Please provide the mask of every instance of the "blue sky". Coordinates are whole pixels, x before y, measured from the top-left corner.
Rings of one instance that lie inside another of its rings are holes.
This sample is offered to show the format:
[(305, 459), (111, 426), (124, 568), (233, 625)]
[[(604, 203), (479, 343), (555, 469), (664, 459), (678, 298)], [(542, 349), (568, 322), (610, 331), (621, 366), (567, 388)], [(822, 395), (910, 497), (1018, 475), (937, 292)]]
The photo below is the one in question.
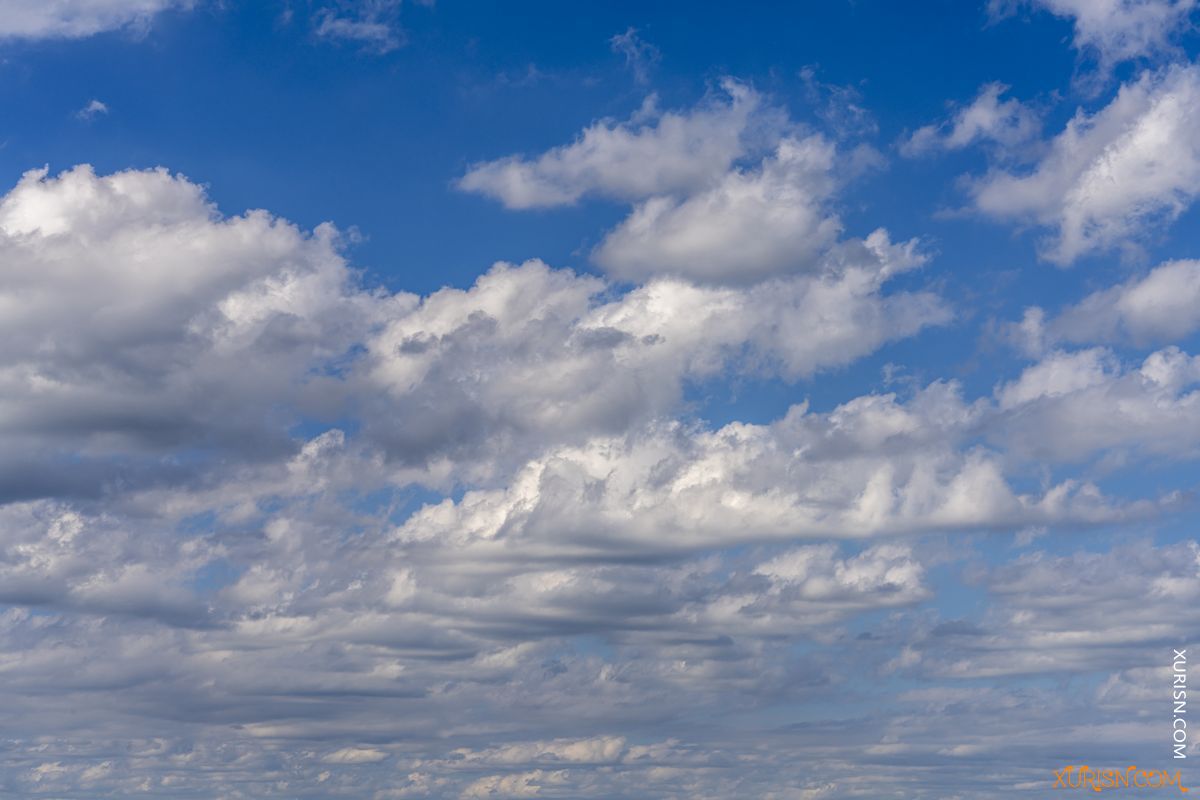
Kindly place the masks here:
[(1195, 0), (1061, 0), (723, 5), (713, 3), (465, 4), (359, 0), (0, 0), (0, 344), (0, 797), (123, 798), (975, 798), (1052, 796), (1053, 771), (1069, 764), (1191, 770), (1171, 753), (1170, 658), (1200, 633), (1200, 550), (1193, 525), (1200, 444), (1200, 73)]

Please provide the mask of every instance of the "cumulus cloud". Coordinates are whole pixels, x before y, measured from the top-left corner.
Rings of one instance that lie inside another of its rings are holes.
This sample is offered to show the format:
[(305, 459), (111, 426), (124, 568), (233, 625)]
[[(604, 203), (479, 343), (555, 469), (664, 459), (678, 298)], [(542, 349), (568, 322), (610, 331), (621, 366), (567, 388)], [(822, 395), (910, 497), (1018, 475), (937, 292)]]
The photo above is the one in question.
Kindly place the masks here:
[(1193, 135), (1200, 106), (1200, 71), (1194, 66), (1175, 66), (1160, 72), (1147, 72), (1121, 88), (1109, 105), (1090, 116), (1081, 110), (1049, 144), (1047, 152), (1029, 172), (1015, 173), (995, 170), (971, 182), (970, 190), (975, 208), (987, 216), (1034, 224), (1054, 231), (1041, 248), (1042, 258), (1064, 266), (1085, 255), (1118, 247), (1132, 248), (1148, 233), (1174, 220), (1190, 205), (1200, 187), (1200, 151)]
[(368, 344), (369, 381), (385, 390), (385, 407), (370, 416), (372, 430), (385, 442), (431, 464), (446, 456), (477, 463), (477, 477), (498, 458), (527, 458), (551, 441), (580, 441), (591, 433), (616, 433), (676, 408), (688, 383), (729, 372), (796, 379), (858, 359), (886, 342), (950, 320), (950, 312), (936, 296), (923, 292), (882, 293), (886, 281), (921, 264), (914, 242), (894, 245), (881, 230), (862, 242), (848, 244), (831, 259), (825, 276), (798, 276), (743, 289), (700, 286), (678, 279), (657, 279), (613, 299), (605, 282), (533, 263), (496, 266), (467, 291), (448, 289), (431, 295), (410, 313), (395, 316)]
[[(721, 84), (725, 98), (710, 97), (688, 112), (659, 112), (651, 101), (629, 122), (602, 121), (584, 130), (574, 143), (552, 149), (533, 160), (514, 156), (475, 165), (458, 183), (460, 189), (491, 195), (513, 209), (565, 205), (592, 194), (631, 202), (632, 210), (591, 252), (593, 262), (616, 279), (639, 283), (662, 275), (718, 285), (752, 284), (782, 274), (818, 271), (827, 252), (837, 244), (843, 225), (833, 206), (836, 191), (843, 183), (881, 163), (880, 153), (865, 143), (841, 153), (833, 140), (788, 121), (787, 116), (750, 87), (726, 77)], [(817, 113), (841, 136), (873, 126), (847, 88), (819, 86), (810, 72), (805, 74), (811, 94), (837, 93)]]
[(979, 142), (990, 143), (1005, 149), (1012, 149), (1028, 143), (1040, 134), (1040, 120), (1034, 111), (1014, 98), (1000, 99), (1009, 89), (1005, 84), (994, 82), (982, 87), (976, 98), (968, 105), (959, 109), (946, 121), (921, 127), (901, 144), (900, 152), (907, 157), (917, 157), (941, 150), (958, 150)]
[(19, 39), (72, 39), (83, 38), (107, 31), (146, 26), (154, 16), (168, 9), (191, 9), (195, 0), (58, 0), (52, 3), (41, 0), (8, 0), (0, 17), (0, 38)]
[[(851, 362), (885, 343), (950, 319), (945, 304), (929, 292), (884, 292), (888, 280), (922, 263), (914, 243), (892, 244), (882, 230), (829, 254), (823, 273), (744, 289), (721, 289), (662, 279), (619, 295), (606, 282), (539, 264), (497, 266), (467, 290), (445, 289), (426, 298), (362, 290), (339, 251), (338, 234), (328, 225), (308, 234), (261, 211), (223, 218), (194, 183), (160, 170), (99, 176), (84, 167), (52, 177), (43, 170), (30, 173), (0, 203), (0, 245), (10, 266), (0, 284), (4, 342), (0, 349), (0, 434), (10, 446), (0, 468), (6, 497), (97, 493), (111, 478), (115, 458), (125, 485), (183, 476), (202, 467), (206, 458), (274, 459), (297, 450), (288, 429), (305, 420), (357, 414), (377, 446), (433, 484), (497, 474), (558, 441), (576, 441), (674, 413), (688, 384), (731, 371), (793, 380)], [(187, 464), (162, 461), (179, 447), (196, 454)]]
[[(8, 455), (0, 466), (4, 495), (40, 492), (39, 483), (104, 482), (116, 476), (93, 460), (117, 454), (159, 456), (183, 447), (206, 451), (275, 454), (291, 448), (286, 432), (308, 403), (322, 405), (321, 371), (333, 369), (376, 311), (366, 295), (356, 293), (331, 227), (310, 235), (261, 211), (222, 219), (196, 185), (164, 171), (130, 171), (102, 177), (82, 166), (51, 178), (44, 169), (28, 173), (0, 202), (0, 245), (7, 267), (0, 281), (3, 344), (0, 348), (0, 432)], [(278, 415), (280, 393), (297, 397), (296, 410)]]
[(765, 114), (763, 98), (751, 88), (731, 79), (722, 80), (719, 91), (688, 112), (660, 111), (652, 95), (639, 112), (626, 121), (602, 120), (586, 128), (573, 143), (556, 147), (531, 160), (516, 156), (475, 164), (458, 182), (459, 189), (495, 197), (511, 210), (569, 205), (588, 195), (627, 200), (700, 188), (723, 175), (732, 163), (746, 152), (757, 126), (775, 124), (771, 114)]
[(674, 274), (707, 281), (749, 283), (777, 273), (808, 268), (838, 238), (842, 224), (826, 207), (834, 188), (833, 174), (835, 147), (818, 134), (800, 140), (786, 139), (755, 169), (728, 172), (716, 185), (681, 199), (660, 195), (637, 205), (629, 217), (608, 233), (593, 254), (597, 264), (616, 277), (635, 282), (657, 274)]

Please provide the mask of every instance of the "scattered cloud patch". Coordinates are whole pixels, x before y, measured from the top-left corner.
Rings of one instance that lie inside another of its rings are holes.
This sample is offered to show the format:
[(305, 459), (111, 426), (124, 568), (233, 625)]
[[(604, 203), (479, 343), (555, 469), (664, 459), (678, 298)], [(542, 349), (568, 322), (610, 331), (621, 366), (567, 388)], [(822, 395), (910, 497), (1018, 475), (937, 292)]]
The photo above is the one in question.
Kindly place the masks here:
[(91, 99), (86, 105), (76, 112), (75, 116), (79, 119), (85, 121), (90, 121), (99, 116), (104, 116), (110, 113), (107, 105), (101, 101), (96, 99)]
[(1080, 110), (1061, 132), (1048, 143), (1045, 154), (1030, 170), (1013, 172), (995, 169), (969, 183), (974, 208), (986, 216), (1032, 224), (1052, 230), (1039, 251), (1044, 259), (1065, 266), (1084, 256), (1116, 249), (1135, 251), (1142, 239), (1167, 225), (1189, 207), (1200, 188), (1200, 145), (1193, 134), (1200, 121), (1200, 70), (1194, 66), (1174, 66), (1159, 72), (1146, 72), (1123, 87), (1108, 105), (1092, 115)]
[(1010, 87), (1000, 83), (991, 83), (984, 86), (970, 104), (956, 110), (948, 120), (919, 128), (900, 144), (900, 153), (907, 157), (919, 157), (939, 151), (962, 149), (977, 143), (988, 143), (1004, 150), (1011, 150), (1027, 144), (1039, 136), (1041, 124), (1037, 114), (1027, 106), (1013, 98), (1000, 100)]

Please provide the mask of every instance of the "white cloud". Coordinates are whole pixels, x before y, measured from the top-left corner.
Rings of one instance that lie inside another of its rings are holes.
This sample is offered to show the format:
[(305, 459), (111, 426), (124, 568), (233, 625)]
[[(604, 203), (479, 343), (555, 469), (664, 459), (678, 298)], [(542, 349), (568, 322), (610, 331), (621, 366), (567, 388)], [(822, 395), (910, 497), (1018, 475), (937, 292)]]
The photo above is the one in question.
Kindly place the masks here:
[[(516, 156), (476, 165), (458, 182), (459, 188), (494, 196), (512, 210), (570, 204), (589, 194), (630, 201), (632, 211), (591, 252), (593, 262), (617, 279), (638, 283), (663, 275), (719, 285), (751, 284), (778, 275), (817, 270), (843, 230), (832, 204), (837, 187), (881, 163), (879, 151), (863, 143), (843, 154), (825, 135), (803, 131), (749, 87), (727, 78), (721, 84), (726, 100), (710, 97), (689, 112), (658, 112), (651, 101), (628, 123), (600, 122), (584, 130), (575, 143), (553, 149), (530, 161)], [(866, 123), (847, 89), (832, 87), (838, 94), (821, 113), (835, 129), (862, 128)], [(811, 92), (825, 91), (806, 73)]]
[(901, 153), (909, 157), (917, 157), (938, 150), (958, 150), (978, 142), (989, 142), (1008, 150), (1028, 143), (1039, 135), (1041, 122), (1035, 112), (1018, 100), (1011, 98), (1001, 101), (1001, 97), (1010, 88), (1000, 83), (991, 83), (984, 86), (971, 104), (958, 109), (949, 120), (938, 124), (924, 126), (916, 130), (900, 147)]
[(573, 143), (553, 148), (532, 161), (516, 156), (476, 164), (457, 182), (460, 189), (492, 196), (513, 210), (571, 204), (588, 194), (626, 200), (701, 188), (723, 175), (732, 163), (746, 152), (756, 126), (774, 124), (770, 114), (764, 114), (762, 97), (752, 89), (729, 78), (721, 82), (721, 95), (711, 96), (690, 112), (659, 111), (652, 96), (639, 112), (626, 121), (601, 120), (585, 129)]
[(826, 207), (834, 188), (834, 146), (818, 134), (804, 139), (784, 139), (756, 170), (732, 170), (711, 187), (679, 199), (667, 196), (654, 197), (636, 206), (630, 216), (608, 234), (592, 255), (597, 264), (617, 278), (639, 282), (657, 274), (674, 274), (701, 281), (751, 283), (777, 273), (809, 269), (820, 254), (837, 240), (842, 224)]
[(1147, 73), (1122, 87), (1110, 104), (1091, 116), (1081, 110), (1051, 142), (1046, 154), (1027, 175), (995, 170), (971, 183), (970, 189), (976, 209), (989, 216), (1033, 223), (1055, 231), (1040, 251), (1044, 258), (1058, 264), (1069, 264), (1085, 254), (1134, 245), (1149, 232), (1174, 219), (1190, 205), (1200, 187), (1200, 144), (1192, 134), (1200, 122), (1200, 68), (1175, 66), (1158, 73)]
[(698, 286), (682, 280), (657, 279), (614, 299), (605, 283), (533, 262), (517, 267), (498, 264), (467, 291), (447, 289), (433, 294), (410, 313), (396, 315), (368, 344), (369, 381), (385, 390), (385, 405), (367, 423), (379, 439), (430, 463), (447, 456), (473, 465), (478, 479), (498, 463), (524, 460), (552, 442), (581, 441), (593, 433), (616, 433), (676, 408), (688, 383), (730, 372), (795, 379), (851, 362), (891, 340), (949, 321), (949, 312), (935, 295), (917, 292), (882, 293), (887, 280), (921, 263), (912, 242), (893, 246), (881, 230), (863, 242), (844, 245), (822, 276), (798, 276), (743, 289)]
[(104, 103), (96, 99), (92, 99), (89, 103), (76, 112), (76, 117), (85, 121), (89, 121), (98, 116), (109, 114), (109, 107)]
[[(0, 433), (7, 456), (0, 461), (4, 497), (37, 492), (39, 483), (67, 487), (113, 479), (96, 459), (118, 454), (152, 458), (180, 447), (264, 457), (292, 449), (285, 429), (307, 409), (314, 412), (341, 391), (320, 373), (333, 369), (376, 314), (404, 298), (373, 299), (356, 291), (330, 226), (309, 235), (261, 211), (223, 219), (207, 201), (198, 186), (164, 171), (128, 171), (101, 178), (82, 166), (52, 178), (43, 170), (28, 173), (0, 202), (0, 248), (7, 266), (0, 281), (0, 340)], [(290, 412), (279, 407), (280, 396), (294, 397)], [(272, 413), (282, 413), (273, 424), (265, 422)], [(69, 464), (56, 464), (67, 452)]]
[(84, 38), (102, 32), (146, 25), (157, 14), (170, 8), (189, 9), (194, 5), (194, 0), (6, 0), (0, 15), (0, 38), (39, 39), (68, 38)]
[(261, 211), (223, 218), (194, 183), (160, 170), (99, 176), (79, 167), (54, 178), (32, 171), (0, 203), (0, 248), (9, 266), (0, 282), (0, 387), (0, 433), (8, 459), (0, 459), (0, 486), (5, 497), (89, 493), (110, 479), (103, 458), (123, 458), (123, 480), (140, 485), (159, 479), (163, 459), (178, 447), (199, 448), (176, 478), (204, 469), (204, 455), (240, 462), (283, 458), (297, 448), (287, 429), (302, 419), (358, 415), (371, 440), (411, 477), (434, 483), (499, 475), (554, 443), (623, 430), (679, 408), (686, 385), (731, 371), (796, 379), (851, 362), (885, 343), (950, 319), (945, 304), (929, 292), (884, 292), (886, 282), (921, 263), (912, 242), (894, 246), (882, 230), (862, 242), (845, 242), (828, 255), (823, 272), (742, 289), (703, 287), (679, 280), (657, 280), (621, 295), (603, 281), (532, 262), (521, 267), (497, 266), (467, 291), (447, 289), (425, 298), (362, 291), (340, 254), (337, 233), (324, 225), (310, 235)]

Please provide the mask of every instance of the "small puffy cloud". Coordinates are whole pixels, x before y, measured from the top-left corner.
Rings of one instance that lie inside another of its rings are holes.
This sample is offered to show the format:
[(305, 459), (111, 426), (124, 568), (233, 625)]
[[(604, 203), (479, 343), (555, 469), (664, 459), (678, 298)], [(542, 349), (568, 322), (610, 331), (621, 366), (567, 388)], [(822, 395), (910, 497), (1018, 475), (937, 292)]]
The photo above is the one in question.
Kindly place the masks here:
[(108, 106), (100, 100), (93, 99), (76, 112), (76, 117), (84, 121), (89, 121), (99, 116), (106, 115), (110, 112)]
[(1200, 68), (1175, 66), (1160, 72), (1148, 72), (1122, 87), (1109, 105), (1090, 116), (1081, 110), (1049, 144), (1046, 153), (1030, 171), (1018, 173), (995, 170), (969, 183), (974, 207), (987, 216), (1038, 225), (1054, 231), (1041, 247), (1042, 258), (1064, 266), (1085, 255), (1118, 247), (1132, 248), (1148, 233), (1175, 219), (1191, 204), (1200, 187), (1200, 143), (1193, 134), (1200, 125)]
[(606, 272), (624, 280), (641, 281), (657, 274), (673, 274), (711, 283), (751, 283), (771, 275), (810, 268), (820, 254), (836, 241), (842, 227), (838, 217), (825, 208), (835, 186), (833, 171), (836, 148), (819, 134), (802, 139), (784, 139), (756, 169), (729, 171), (715, 185), (682, 198), (657, 196), (637, 205), (628, 218), (607, 234), (592, 256)]
[(689, 112), (658, 111), (651, 98), (637, 114), (625, 121), (602, 120), (586, 128), (573, 143), (557, 147), (532, 160), (516, 156), (476, 164), (457, 182), (460, 189), (497, 198), (510, 210), (569, 205), (590, 194), (629, 201), (660, 194), (699, 189), (721, 176), (750, 146), (746, 140), (761, 117), (764, 102), (758, 92), (729, 78), (721, 82), (721, 95), (713, 95)]
[(970, 104), (960, 108), (946, 121), (918, 128), (900, 147), (901, 153), (907, 157), (917, 157), (941, 150), (958, 150), (979, 142), (990, 143), (1005, 149), (1015, 148), (1037, 138), (1040, 131), (1040, 121), (1034, 111), (1014, 98), (1000, 99), (1010, 88), (1001, 83), (991, 83), (984, 86)]
[[(1196, 0), (1025, 0), (1031, 5), (1073, 22), (1075, 47), (1094, 58), (1102, 70), (1107, 71), (1120, 62), (1162, 55), (1172, 50), (1174, 40), (1190, 27), (1190, 18), (1196, 7)], [(990, 0), (993, 13), (1005, 14), (1021, 4), (1021, 0)]]
[(156, 14), (169, 9), (190, 9), (196, 0), (54, 0), (6, 0), (0, 15), (0, 39), (75, 39), (88, 37), (103, 32), (147, 25)]

